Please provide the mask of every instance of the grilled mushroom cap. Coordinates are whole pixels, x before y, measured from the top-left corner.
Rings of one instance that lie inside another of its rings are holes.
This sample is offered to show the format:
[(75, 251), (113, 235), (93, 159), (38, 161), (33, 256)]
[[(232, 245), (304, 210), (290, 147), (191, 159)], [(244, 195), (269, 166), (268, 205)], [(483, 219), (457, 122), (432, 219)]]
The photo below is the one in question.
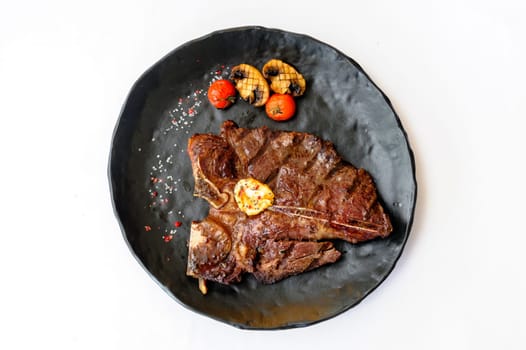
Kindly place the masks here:
[(262, 72), (265, 78), (270, 79), (271, 83), (270, 87), (274, 92), (282, 94), (291, 94), (294, 96), (301, 96), (305, 92), (306, 86), (306, 82), (303, 76), (292, 66), (278, 59), (272, 59), (263, 66)]
[(241, 64), (232, 68), (231, 74), (230, 78), (236, 83), (236, 88), (243, 99), (256, 107), (259, 107), (264, 105), (268, 99), (270, 94), (270, 90), (267, 82), (257, 68), (247, 64)]

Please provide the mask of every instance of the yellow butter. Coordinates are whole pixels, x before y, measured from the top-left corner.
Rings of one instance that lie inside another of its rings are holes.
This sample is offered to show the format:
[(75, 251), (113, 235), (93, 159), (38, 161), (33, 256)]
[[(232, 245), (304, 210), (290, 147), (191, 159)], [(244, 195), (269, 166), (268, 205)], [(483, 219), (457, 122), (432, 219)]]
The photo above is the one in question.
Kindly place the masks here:
[(273, 205), (274, 195), (271, 189), (266, 185), (252, 178), (246, 178), (238, 181), (234, 188), (234, 194), (235, 200), (239, 208), (249, 216), (258, 214)]

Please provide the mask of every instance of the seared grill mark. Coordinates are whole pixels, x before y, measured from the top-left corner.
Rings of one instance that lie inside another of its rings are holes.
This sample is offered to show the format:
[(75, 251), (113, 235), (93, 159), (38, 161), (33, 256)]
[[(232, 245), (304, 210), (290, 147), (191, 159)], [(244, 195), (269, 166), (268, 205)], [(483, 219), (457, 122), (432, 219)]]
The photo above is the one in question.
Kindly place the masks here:
[(270, 132), (265, 129), (255, 129), (254, 131), (244, 134), (243, 137), (236, 142), (230, 145), (235, 151), (240, 161), (243, 168), (245, 168), (245, 174), (247, 169), (247, 165), (255, 158), (257, 157), (259, 153), (263, 151), (267, 146)]
[[(256, 163), (263, 153), (267, 152), (271, 143), (277, 136), (277, 135), (273, 133), (269, 133), (269, 135), (260, 141), (262, 141), (262, 147), (260, 147), (258, 151), (252, 158), (247, 161), (246, 165), (248, 172), (249, 173), (250, 173), (250, 169), (252, 165), (252, 164)], [(252, 132), (254, 133), (254, 129)], [(263, 178), (262, 180), (259, 181), (263, 181)]]
[(279, 165), (283, 163), (283, 160), (287, 158), (293, 148), (294, 139), (293, 135), (286, 133), (275, 133), (269, 138), (269, 142), (261, 150), (258, 155), (253, 158), (248, 167), (248, 171), (249, 175), (261, 181), (265, 182), (277, 169)]
[(222, 128), (221, 133), (221, 137), (225, 138), (230, 145), (231, 145), (235, 144), (241, 140), (248, 134), (251, 132), (250, 129), (240, 128), (235, 127), (230, 123), (227, 124), (226, 121), (224, 125)]
[(303, 171), (307, 170), (313, 161), (316, 157), (321, 148), (321, 144), (320, 140), (310, 135), (300, 134), (295, 138), (301, 139), (297, 143), (294, 152), (293, 150), (294, 157), (288, 157), (287, 162), (284, 162), (282, 166), (292, 167), (297, 169)]

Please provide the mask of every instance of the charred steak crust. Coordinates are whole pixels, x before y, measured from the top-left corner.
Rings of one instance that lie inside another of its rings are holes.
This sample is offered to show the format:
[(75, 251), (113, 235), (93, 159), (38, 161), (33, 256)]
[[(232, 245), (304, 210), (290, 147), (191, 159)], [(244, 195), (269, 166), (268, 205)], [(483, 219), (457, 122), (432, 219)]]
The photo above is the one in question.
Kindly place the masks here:
[[(266, 127), (252, 129), (240, 128), (232, 121), (227, 121), (222, 124), (220, 135), (196, 134), (191, 137), (188, 144), (188, 153), (191, 161), (195, 183), (194, 194), (208, 201), (211, 205), (208, 217), (201, 221), (192, 223), (189, 244), (187, 275), (226, 284), (240, 281), (244, 273), (251, 273), (262, 283), (273, 283), (289, 276), (301, 273), (338, 260), (341, 255), (328, 240), (339, 239), (355, 243), (389, 235), (393, 229), (390, 220), (378, 201), (375, 185), (371, 177), (365, 170), (356, 168), (341, 159), (335, 150), (333, 144), (308, 133), (279, 131), (273, 131)], [(274, 205), (261, 213), (248, 217), (237, 206), (232, 192), (237, 180), (250, 177), (269, 185), (274, 193)]]

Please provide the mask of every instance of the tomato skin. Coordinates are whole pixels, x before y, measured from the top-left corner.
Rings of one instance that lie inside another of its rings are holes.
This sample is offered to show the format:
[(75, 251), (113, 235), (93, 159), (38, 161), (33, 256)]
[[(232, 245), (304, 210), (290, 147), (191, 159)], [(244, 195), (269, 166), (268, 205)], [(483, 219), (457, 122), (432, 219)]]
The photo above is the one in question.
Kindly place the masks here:
[(213, 106), (219, 109), (223, 109), (227, 108), (232, 105), (235, 101), (236, 94), (236, 90), (232, 82), (226, 79), (222, 79), (214, 82), (209, 87), (207, 95), (210, 102)]
[(276, 121), (284, 121), (289, 119), (295, 114), (296, 108), (296, 104), (293, 97), (288, 94), (280, 94), (276, 93), (271, 96), (265, 105), (265, 109), (268, 117)]

